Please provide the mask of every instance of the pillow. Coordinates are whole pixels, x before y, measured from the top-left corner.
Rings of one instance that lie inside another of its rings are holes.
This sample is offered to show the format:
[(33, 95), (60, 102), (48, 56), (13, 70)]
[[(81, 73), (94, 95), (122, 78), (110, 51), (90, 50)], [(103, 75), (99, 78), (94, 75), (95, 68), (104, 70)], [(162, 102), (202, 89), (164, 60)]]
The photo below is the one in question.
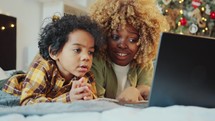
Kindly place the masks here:
[(1, 67), (0, 68), (0, 80), (7, 79), (9, 77)]

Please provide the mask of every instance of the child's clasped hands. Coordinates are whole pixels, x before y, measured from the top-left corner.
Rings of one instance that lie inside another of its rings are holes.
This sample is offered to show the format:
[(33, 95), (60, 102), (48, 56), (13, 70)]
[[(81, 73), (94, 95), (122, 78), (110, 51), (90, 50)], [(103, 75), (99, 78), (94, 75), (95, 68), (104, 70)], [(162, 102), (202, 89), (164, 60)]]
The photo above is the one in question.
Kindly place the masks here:
[(97, 97), (92, 97), (94, 96), (91, 90), (91, 86), (88, 82), (87, 84), (87, 81), (85, 77), (81, 77), (79, 80), (75, 81), (73, 81), (72, 87), (69, 93), (70, 93), (70, 99), (73, 100), (81, 100), (81, 99), (85, 100), (89, 100)]

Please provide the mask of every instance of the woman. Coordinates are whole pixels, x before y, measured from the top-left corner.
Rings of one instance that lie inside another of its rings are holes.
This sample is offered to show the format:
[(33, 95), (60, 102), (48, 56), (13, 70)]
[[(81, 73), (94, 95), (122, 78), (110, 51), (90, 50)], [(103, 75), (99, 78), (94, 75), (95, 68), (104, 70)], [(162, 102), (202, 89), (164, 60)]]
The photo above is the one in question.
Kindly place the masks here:
[(160, 33), (165, 30), (167, 31), (169, 27), (164, 16), (160, 13), (155, 4), (155, 0), (97, 0), (91, 7), (90, 16), (102, 26), (106, 35), (106, 44), (103, 45), (100, 50), (100, 54), (95, 57), (93, 61), (92, 71), (94, 72), (96, 83), (97, 93), (99, 97), (115, 98), (122, 102), (129, 103), (134, 103), (143, 99), (147, 100), (150, 90), (151, 83), (153, 75), (153, 61), (155, 58), (160, 37)]

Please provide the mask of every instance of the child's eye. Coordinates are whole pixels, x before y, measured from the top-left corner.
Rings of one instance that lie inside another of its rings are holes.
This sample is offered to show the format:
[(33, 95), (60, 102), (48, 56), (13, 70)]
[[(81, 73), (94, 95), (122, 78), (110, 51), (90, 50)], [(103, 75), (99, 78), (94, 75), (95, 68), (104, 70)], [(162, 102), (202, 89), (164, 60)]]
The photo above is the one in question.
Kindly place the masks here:
[(89, 51), (89, 54), (92, 55), (94, 54), (94, 51)]
[(119, 40), (120, 36), (119, 36), (115, 34), (114, 34), (110, 37), (114, 40)]
[(89, 50), (89, 54), (92, 55), (94, 54), (95, 50), (93, 49), (91, 50)]
[(81, 49), (74, 49), (72, 50), (76, 53), (80, 53), (81, 51)]

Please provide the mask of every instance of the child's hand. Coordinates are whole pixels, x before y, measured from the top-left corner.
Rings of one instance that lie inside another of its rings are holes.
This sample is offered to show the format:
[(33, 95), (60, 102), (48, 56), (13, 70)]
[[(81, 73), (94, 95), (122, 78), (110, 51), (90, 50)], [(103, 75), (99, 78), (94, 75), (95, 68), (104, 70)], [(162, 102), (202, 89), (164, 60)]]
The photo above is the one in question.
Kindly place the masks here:
[(141, 100), (143, 100), (143, 99), (138, 89), (134, 87), (129, 87), (125, 89), (117, 98), (117, 101), (118, 99), (120, 103), (135, 103)]
[(85, 90), (85, 93), (88, 93), (88, 96), (86, 96), (82, 99), (86, 100), (90, 100), (93, 99), (93, 92), (91, 90), (91, 85), (87, 83), (87, 86), (88, 90)]
[(93, 99), (93, 95), (94, 95), (92, 91), (91, 90), (91, 85), (87, 83), (88, 81), (86, 78), (82, 77), (81, 79), (83, 80), (83, 84), (82, 82), (81, 86), (87, 86), (87, 89), (83, 92), (88, 93), (88, 96), (86, 96), (82, 99), (87, 100)]
[(72, 87), (69, 93), (70, 93), (70, 98), (72, 101), (75, 100), (83, 100), (81, 99), (87, 100), (92, 99), (92, 96), (90, 88), (91, 88), (91, 85), (87, 83), (87, 81), (83, 78), (82, 78), (77, 81), (73, 81)]

